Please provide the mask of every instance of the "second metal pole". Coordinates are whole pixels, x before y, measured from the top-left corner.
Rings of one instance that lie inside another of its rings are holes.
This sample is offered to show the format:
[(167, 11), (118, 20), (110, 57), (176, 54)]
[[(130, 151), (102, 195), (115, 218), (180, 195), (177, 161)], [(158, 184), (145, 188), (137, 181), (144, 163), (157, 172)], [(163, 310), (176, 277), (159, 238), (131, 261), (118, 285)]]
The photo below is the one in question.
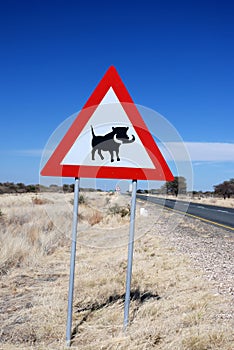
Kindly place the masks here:
[(132, 265), (133, 256), (134, 238), (135, 222), (136, 200), (137, 180), (133, 180), (132, 183), (132, 192), (131, 205), (130, 226), (129, 236), (128, 251), (128, 263), (127, 267), (126, 284), (125, 304), (124, 307), (124, 331), (125, 331), (128, 325), (129, 314), (130, 296), (131, 287)]
[(74, 195), (73, 216), (72, 237), (71, 251), (70, 264), (70, 277), (69, 284), (68, 305), (67, 317), (66, 338), (66, 343), (69, 348), (71, 344), (72, 317), (73, 298), (74, 282), (75, 267), (76, 247), (77, 230), (78, 218), (78, 214), (79, 192), (79, 183), (80, 181), (77, 177), (75, 180)]

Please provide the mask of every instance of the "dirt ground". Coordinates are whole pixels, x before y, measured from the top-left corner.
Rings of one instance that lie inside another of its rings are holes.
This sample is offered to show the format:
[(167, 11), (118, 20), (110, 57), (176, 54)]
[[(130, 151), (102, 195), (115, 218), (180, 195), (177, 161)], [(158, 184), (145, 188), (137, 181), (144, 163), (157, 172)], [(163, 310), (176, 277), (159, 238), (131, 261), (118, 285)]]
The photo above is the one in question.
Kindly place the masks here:
[[(80, 199), (75, 280), (72, 337), (72, 349), (94, 349), (131, 350), (148, 349), (171, 350), (232, 350), (234, 343), (233, 301), (234, 297), (233, 278), (234, 270), (233, 247), (233, 233), (223, 229), (160, 208), (151, 203), (137, 202), (129, 324), (127, 331), (123, 333), (123, 315), (128, 246), (130, 197), (105, 193), (83, 193)], [(53, 350), (66, 349), (65, 342), (70, 257), (73, 194), (53, 193), (38, 194), (4, 195), (0, 197), (0, 272), (1, 276), (0, 305), (1, 320), (0, 349), (43, 349)]]

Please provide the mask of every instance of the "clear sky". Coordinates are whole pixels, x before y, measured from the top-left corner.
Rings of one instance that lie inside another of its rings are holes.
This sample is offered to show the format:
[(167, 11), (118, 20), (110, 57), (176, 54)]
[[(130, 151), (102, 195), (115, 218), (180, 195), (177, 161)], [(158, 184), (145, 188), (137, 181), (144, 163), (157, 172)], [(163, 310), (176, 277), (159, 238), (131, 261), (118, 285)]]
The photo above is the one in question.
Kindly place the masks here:
[(232, 0), (214, 1), (152, 1), (106, 1), (36, 0), (32, 1), (20, 0), (0, 1), (0, 111), (1, 123), (0, 152), (1, 163), (0, 182), (11, 181), (29, 183), (38, 183), (41, 152), (52, 133), (66, 118), (81, 109), (109, 66), (115, 65), (135, 103), (154, 109), (165, 117), (177, 130), (187, 145), (193, 162), (194, 172), (194, 190), (212, 190), (214, 185), (234, 177), (234, 4)]

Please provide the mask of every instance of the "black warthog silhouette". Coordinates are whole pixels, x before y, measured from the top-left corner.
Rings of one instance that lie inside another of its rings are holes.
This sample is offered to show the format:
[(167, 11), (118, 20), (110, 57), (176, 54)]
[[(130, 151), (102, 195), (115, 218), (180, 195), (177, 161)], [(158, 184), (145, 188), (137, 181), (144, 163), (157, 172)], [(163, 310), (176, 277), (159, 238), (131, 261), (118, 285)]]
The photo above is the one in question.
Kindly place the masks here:
[(94, 133), (93, 127), (91, 125), (92, 137), (92, 160), (95, 160), (95, 153), (97, 150), (99, 155), (102, 160), (104, 159), (104, 158), (102, 154), (102, 151), (108, 151), (110, 154), (111, 158), (111, 162), (114, 162), (114, 152), (116, 153), (116, 157), (117, 161), (120, 161), (119, 153), (119, 149), (121, 144), (129, 144), (134, 142), (135, 141), (135, 137), (136, 136), (132, 135), (132, 139), (130, 140), (128, 135), (127, 134), (129, 127), (112, 127), (112, 131), (103, 136), (99, 135), (97, 137)]

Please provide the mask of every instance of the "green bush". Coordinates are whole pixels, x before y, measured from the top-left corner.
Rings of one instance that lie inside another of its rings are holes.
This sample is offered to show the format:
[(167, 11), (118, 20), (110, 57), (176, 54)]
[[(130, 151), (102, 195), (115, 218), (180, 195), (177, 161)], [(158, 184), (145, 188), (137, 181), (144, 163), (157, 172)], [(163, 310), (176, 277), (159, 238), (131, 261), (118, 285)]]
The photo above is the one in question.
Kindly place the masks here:
[[(78, 199), (79, 204), (82, 204), (87, 205), (87, 199), (83, 194), (79, 194), (79, 201)], [(74, 203), (74, 199), (71, 199), (70, 202), (73, 206)]]
[(79, 204), (87, 204), (87, 200), (86, 197), (82, 194), (80, 194), (79, 197)]
[(113, 215), (120, 215), (122, 217), (129, 216), (130, 214), (130, 208), (129, 204), (127, 207), (123, 207), (119, 206), (117, 203), (115, 204), (111, 207), (108, 210), (108, 214)]

